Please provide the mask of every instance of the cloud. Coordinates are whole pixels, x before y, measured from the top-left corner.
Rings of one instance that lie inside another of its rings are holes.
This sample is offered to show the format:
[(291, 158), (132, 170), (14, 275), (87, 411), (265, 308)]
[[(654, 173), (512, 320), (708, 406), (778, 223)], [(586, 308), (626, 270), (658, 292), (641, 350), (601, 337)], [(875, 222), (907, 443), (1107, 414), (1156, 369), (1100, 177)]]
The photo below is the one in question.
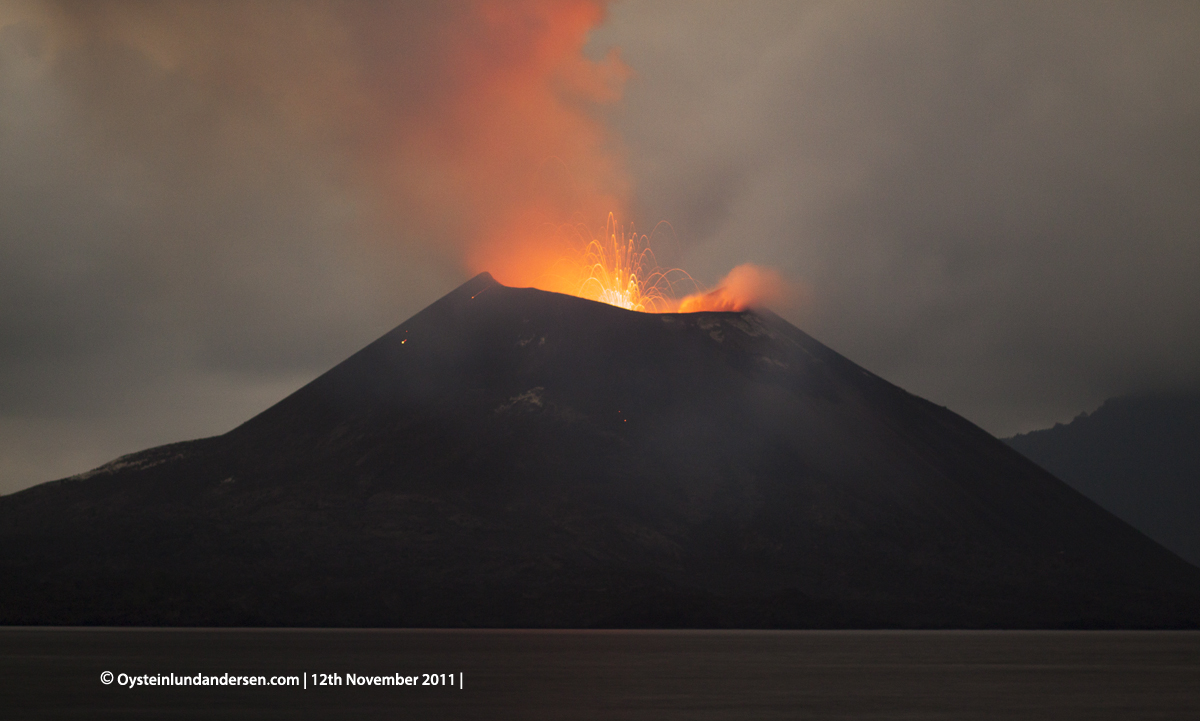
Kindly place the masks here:
[(636, 214), (671, 221), (683, 250), (676, 263), (707, 284), (742, 262), (772, 266), (804, 282), (807, 302), (784, 314), (823, 341), (874, 371), (1001, 434), (1068, 419), (1110, 395), (1145, 387), (1195, 384), (1200, 377), (1200, 136), (1194, 131), (1200, 112), (1200, 10), (1193, 3), (1011, 3), (985, 4), (760, 3), (751, 11), (718, 3), (618, 5), (596, 43), (619, 43), (635, 75), (626, 88), (625, 113), (616, 118), (637, 187)]

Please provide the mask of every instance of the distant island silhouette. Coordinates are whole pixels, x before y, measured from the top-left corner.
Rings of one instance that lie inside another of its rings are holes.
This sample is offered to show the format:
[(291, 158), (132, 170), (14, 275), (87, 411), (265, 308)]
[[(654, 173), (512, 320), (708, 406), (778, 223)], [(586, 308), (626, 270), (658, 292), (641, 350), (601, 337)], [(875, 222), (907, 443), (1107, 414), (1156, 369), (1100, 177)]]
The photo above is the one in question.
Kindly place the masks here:
[(1005, 439), (1007, 443), (1091, 499), (1196, 566), (1200, 566), (1200, 392), (1147, 393), (1110, 399), (1094, 412), (1082, 414), (1071, 422)]

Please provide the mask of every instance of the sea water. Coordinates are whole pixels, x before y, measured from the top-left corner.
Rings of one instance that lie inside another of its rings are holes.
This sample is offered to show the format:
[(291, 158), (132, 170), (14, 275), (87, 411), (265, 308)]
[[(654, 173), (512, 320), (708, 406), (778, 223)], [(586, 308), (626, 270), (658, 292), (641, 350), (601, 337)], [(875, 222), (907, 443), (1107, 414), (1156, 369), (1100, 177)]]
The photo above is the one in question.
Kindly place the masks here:
[(297, 719), (320, 718), (454, 719), (729, 719), (1200, 719), (1200, 632), (842, 631), (574, 631), (206, 629), (48, 629), (0, 628), (0, 717), (19, 719)]

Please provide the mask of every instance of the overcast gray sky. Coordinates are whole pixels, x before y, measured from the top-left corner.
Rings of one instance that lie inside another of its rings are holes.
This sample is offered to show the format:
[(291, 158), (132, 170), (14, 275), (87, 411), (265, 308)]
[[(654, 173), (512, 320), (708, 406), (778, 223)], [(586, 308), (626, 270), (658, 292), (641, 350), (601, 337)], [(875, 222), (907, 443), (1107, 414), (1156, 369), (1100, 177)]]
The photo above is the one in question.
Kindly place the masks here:
[(604, 14), (587, 2), (546, 4), (58, 4), (0, 2), (0, 493), (71, 474), (152, 445), (224, 432), (287, 394), (498, 259), (496, 239), (533, 213), (526, 205), (590, 214), (611, 205), (644, 230), (666, 220), (675, 231), (655, 233), (664, 259), (710, 285), (745, 261), (776, 268), (803, 290), (781, 314), (855, 362), (1002, 435), (1050, 425), (1124, 392), (1197, 385), (1200, 370), (1200, 3), (618, 3)]

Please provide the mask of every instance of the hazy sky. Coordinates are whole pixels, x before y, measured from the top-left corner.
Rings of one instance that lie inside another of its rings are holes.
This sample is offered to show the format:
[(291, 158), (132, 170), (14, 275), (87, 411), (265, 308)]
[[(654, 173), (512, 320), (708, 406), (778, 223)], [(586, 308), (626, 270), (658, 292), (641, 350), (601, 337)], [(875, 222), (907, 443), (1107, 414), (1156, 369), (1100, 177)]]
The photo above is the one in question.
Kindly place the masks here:
[(126, 452), (230, 430), (484, 268), (510, 273), (558, 249), (530, 228), (565, 214), (601, 225), (608, 208), (645, 230), (667, 221), (654, 236), (665, 260), (710, 285), (745, 261), (776, 268), (802, 289), (781, 313), (823, 342), (884, 377), (1003, 436), (1068, 419), (1118, 393), (1198, 384), (1200, 372), (1200, 3), (618, 3), (500, 3), (85, 3), (0, 3), (0, 493), (82, 471)]

